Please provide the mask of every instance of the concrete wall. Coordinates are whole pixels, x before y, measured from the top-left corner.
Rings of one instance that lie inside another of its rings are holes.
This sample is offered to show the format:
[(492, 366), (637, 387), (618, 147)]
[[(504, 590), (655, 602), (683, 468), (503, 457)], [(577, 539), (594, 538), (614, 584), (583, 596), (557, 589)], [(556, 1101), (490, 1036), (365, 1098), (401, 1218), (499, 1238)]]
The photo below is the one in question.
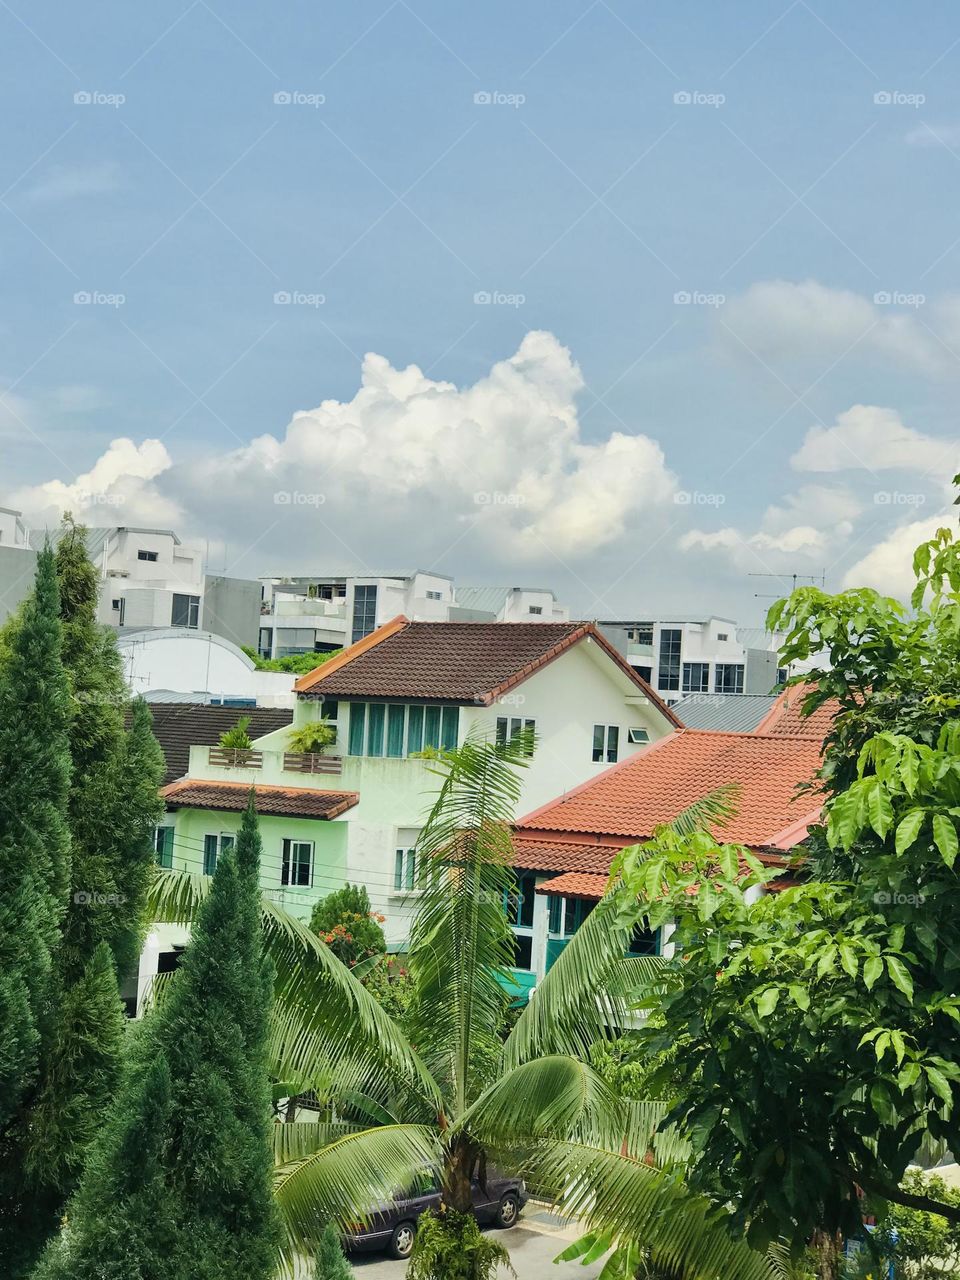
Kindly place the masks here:
[(223, 637), (238, 645), (244, 645), (256, 649), (258, 644), (260, 623), (260, 599), (261, 589), (258, 581), (232, 578), (208, 574), (204, 580), (200, 625), (205, 629)]
[(265, 706), (294, 706), (293, 674), (256, 671), (252, 661), (234, 645), (208, 632), (168, 627), (131, 635), (122, 631), (119, 641), (127, 682), (133, 693), (145, 694), (153, 690), (166, 690), (187, 694), (202, 694), (211, 697), (248, 697)]
[(36, 554), (33, 550), (11, 546), (0, 546), (0, 624), (10, 616), (33, 587), (36, 568)]

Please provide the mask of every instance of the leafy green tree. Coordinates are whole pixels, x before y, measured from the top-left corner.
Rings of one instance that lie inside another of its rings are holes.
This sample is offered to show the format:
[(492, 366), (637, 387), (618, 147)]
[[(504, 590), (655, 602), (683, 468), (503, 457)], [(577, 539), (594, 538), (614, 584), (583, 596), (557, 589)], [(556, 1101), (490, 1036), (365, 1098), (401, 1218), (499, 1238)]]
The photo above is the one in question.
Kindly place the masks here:
[(386, 943), (382, 928), (383, 916), (373, 912), (366, 887), (349, 884), (316, 902), (312, 912), (310, 927), (341, 961), (351, 966), (361, 960), (374, 956), (383, 955), (386, 951)]
[[(940, 1215), (910, 1207), (892, 1204), (871, 1236), (881, 1257), (893, 1263), (897, 1280), (953, 1280), (960, 1272), (960, 1225), (948, 1222)], [(907, 1193), (949, 1204), (960, 1205), (960, 1194), (935, 1174), (926, 1175), (913, 1168), (906, 1175), (902, 1184)], [(868, 1263), (874, 1270), (876, 1264)]]
[(62, 663), (58, 587), (53, 553), (48, 546), (39, 553), (34, 594), (24, 604), (0, 672), (0, 912), (0, 1152), (36, 1082), (41, 1051), (50, 1048), (57, 998), (60, 933), (70, 879), (70, 846), (66, 815), (70, 770), (68, 745), (69, 705), (67, 682)]
[(342, 650), (296, 654), (273, 659), (262, 658), (252, 647), (242, 646), (244, 652), (254, 663), (258, 670), (281, 672), (298, 675), (308, 674), (327, 661), (337, 656)]
[(352, 1280), (353, 1272), (343, 1253), (335, 1227), (328, 1223), (320, 1234), (314, 1267), (314, 1280)]
[(665, 970), (666, 993), (657, 1000), (664, 1022), (642, 1032), (650, 1051), (676, 1049), (670, 1068), (652, 1079), (676, 1102), (671, 1117), (690, 1133), (694, 1148), (690, 1181), (721, 1203), (736, 1200), (738, 1217), (758, 1245), (785, 1234), (798, 1250), (811, 1235), (819, 1241), (820, 1274), (833, 1277), (840, 1266), (832, 1241), (860, 1230), (864, 1193), (880, 1209), (886, 1201), (960, 1222), (958, 1205), (900, 1186), (908, 1165), (928, 1138), (956, 1149), (960, 1136), (960, 1061), (955, 1047), (960, 1014), (960, 907), (955, 869), (960, 811), (960, 730), (956, 673), (937, 656), (938, 645), (955, 654), (960, 595), (956, 545), (943, 531), (917, 552), (919, 587), (914, 616), (872, 592), (845, 592), (835, 598), (803, 588), (771, 614), (771, 625), (789, 624), (785, 660), (829, 646), (831, 669), (813, 673), (817, 686), (807, 708), (835, 695), (842, 706), (827, 741), (822, 783), (827, 796), (824, 825), (810, 836), (809, 882), (753, 901), (755, 889), (770, 877), (747, 851), (720, 845), (705, 835), (680, 840), (668, 833), (621, 854), (625, 911), (640, 908), (651, 925), (674, 921), (675, 960)]
[(244, 751), (252, 749), (252, 740), (248, 732), (251, 721), (251, 716), (241, 716), (233, 726), (220, 735), (219, 743), (220, 747), (226, 750)]
[(199, 910), (192, 941), (167, 991), (138, 1034), (112, 1119), (92, 1153), (62, 1233), (41, 1266), (41, 1280), (98, 1280), (107, 1275), (133, 1280), (156, 1274), (174, 1280), (269, 1280), (275, 1270), (278, 1227), (271, 1193), (270, 1110), (267, 1047), (273, 976), (271, 962), (263, 955), (258, 890), (260, 841), (251, 798), (234, 849), (220, 858), (209, 892)]

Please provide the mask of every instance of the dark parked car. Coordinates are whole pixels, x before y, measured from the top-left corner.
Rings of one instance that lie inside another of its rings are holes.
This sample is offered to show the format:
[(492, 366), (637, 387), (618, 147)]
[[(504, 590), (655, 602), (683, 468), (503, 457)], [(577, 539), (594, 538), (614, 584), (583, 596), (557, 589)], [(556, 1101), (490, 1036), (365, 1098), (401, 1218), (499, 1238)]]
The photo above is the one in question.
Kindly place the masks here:
[[(342, 1238), (347, 1250), (370, 1250), (385, 1249), (395, 1258), (407, 1258), (412, 1250), (418, 1217), (426, 1210), (436, 1208), (440, 1201), (440, 1190), (434, 1173), (425, 1171), (416, 1180), (413, 1186), (379, 1206), (364, 1225), (358, 1224)], [(484, 1187), (476, 1177), (473, 1182), (473, 1209), (478, 1221), (506, 1228), (514, 1226), (528, 1198), (523, 1180), (506, 1177), (495, 1170), (488, 1170)]]

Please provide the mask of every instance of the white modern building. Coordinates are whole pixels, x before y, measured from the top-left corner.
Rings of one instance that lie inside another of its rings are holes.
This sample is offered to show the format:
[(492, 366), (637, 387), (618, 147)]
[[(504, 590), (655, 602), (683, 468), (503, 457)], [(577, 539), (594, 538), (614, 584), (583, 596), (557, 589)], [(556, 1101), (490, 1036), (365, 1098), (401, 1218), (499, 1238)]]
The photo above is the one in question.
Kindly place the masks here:
[(516, 587), (456, 587), (451, 577), (422, 570), (403, 575), (357, 576), (309, 576), (261, 578), (260, 655), (270, 658), (340, 649), (361, 639), (398, 615), (417, 621), (537, 621), (548, 622), (567, 621), (570, 611), (559, 605), (553, 592), (542, 588)]
[(605, 635), (669, 705), (690, 694), (766, 694), (772, 692), (787, 676), (779, 667), (777, 651), (780, 637), (755, 629), (740, 629), (734, 620), (709, 616), (682, 616), (659, 620), (603, 621), (598, 624)]
[(141, 629), (126, 628), (119, 634), (118, 647), (123, 662), (125, 678), (132, 694), (142, 696), (149, 702), (206, 703), (227, 706), (293, 707), (296, 700), (294, 689), (295, 675), (258, 670), (250, 657), (231, 641), (212, 632), (175, 627), (158, 627)]

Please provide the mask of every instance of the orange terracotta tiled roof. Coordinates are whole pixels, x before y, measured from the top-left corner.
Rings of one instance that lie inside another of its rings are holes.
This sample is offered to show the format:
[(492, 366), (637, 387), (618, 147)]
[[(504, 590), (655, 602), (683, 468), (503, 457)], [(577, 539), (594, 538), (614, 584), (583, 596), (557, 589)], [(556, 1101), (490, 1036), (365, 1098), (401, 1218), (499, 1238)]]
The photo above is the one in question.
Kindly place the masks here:
[(601, 649), (639, 691), (643, 693), (673, 725), (679, 725), (677, 717), (591, 622), (538, 623), (434, 622), (409, 621), (401, 615), (295, 682), (296, 692), (335, 698), (378, 698), (488, 705), (579, 642), (589, 642)]
[[(253, 787), (257, 813), (266, 816), (286, 816), (317, 819), (333, 819), (358, 803), (359, 796), (357, 792), (326, 791), (310, 788), (291, 788), (260, 784)], [(200, 780), (182, 778), (160, 790), (169, 810), (185, 808), (238, 812), (245, 810), (251, 789), (248, 783)]]
[(697, 800), (727, 783), (739, 784), (736, 814), (714, 833), (724, 840), (762, 849), (792, 833), (791, 844), (802, 842), (806, 822), (814, 821), (819, 808), (816, 795), (796, 793), (799, 784), (812, 781), (820, 761), (820, 743), (814, 738), (682, 730), (661, 740), (521, 819), (515, 826), (520, 840), (547, 840), (558, 833), (571, 833), (588, 842), (590, 836), (623, 845), (648, 837), (657, 826), (671, 820)]
[(593, 899), (602, 899), (606, 887), (607, 877), (576, 872), (567, 872), (537, 887), (536, 893), (540, 894), (561, 895), (567, 897)]
[(831, 728), (833, 720), (839, 708), (839, 703), (832, 699), (818, 707), (810, 716), (801, 715), (801, 705), (810, 690), (809, 686), (799, 684), (786, 688), (754, 730), (756, 734), (782, 737), (799, 736), (816, 738), (821, 744)]
[(516, 834), (513, 841), (514, 851), (513, 866), (520, 870), (554, 871), (563, 872), (569, 871), (606, 874), (612, 859), (618, 847), (596, 841), (582, 843), (571, 841), (528, 839)]

